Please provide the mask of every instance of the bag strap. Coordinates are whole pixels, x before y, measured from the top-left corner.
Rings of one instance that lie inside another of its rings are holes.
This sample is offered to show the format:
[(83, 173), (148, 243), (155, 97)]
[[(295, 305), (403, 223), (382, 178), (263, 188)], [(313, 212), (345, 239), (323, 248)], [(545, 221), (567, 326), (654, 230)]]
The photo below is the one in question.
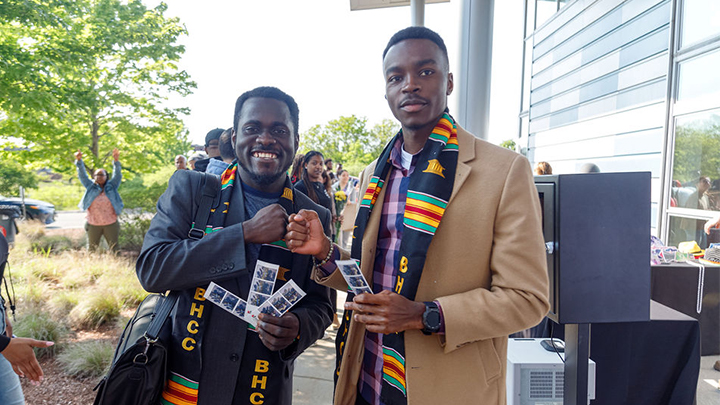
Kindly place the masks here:
[[(211, 174), (205, 174), (202, 178), (202, 192), (194, 221), (196, 226), (187, 234), (190, 239), (200, 240), (204, 235), (204, 230), (210, 218), (212, 205), (220, 185), (219, 177)], [(146, 332), (145, 336), (148, 341), (153, 342), (157, 340), (159, 334), (163, 324), (170, 314), (178, 299), (179, 295), (179, 291), (170, 291), (156, 307), (156, 311), (152, 320)], [(200, 231), (197, 233), (193, 234), (193, 231)]]
[[(188, 238), (196, 240), (202, 239), (205, 233), (205, 229), (210, 217), (212, 204), (217, 194), (220, 183), (219, 177), (211, 174), (204, 174), (202, 181), (203, 185), (199, 203), (199, 207), (194, 220), (194, 226), (188, 231)], [(201, 215), (206, 212), (205, 216)]]

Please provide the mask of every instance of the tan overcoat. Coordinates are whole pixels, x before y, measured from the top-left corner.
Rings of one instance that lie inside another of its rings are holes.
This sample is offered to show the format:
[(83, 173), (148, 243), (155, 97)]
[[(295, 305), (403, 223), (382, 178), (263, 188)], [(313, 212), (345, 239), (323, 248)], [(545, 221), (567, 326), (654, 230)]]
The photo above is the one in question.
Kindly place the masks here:
[[(444, 315), (445, 335), (424, 336), (419, 329), (405, 332), (407, 394), (409, 405), (468, 404), (501, 405), (506, 403), (505, 375), (506, 374), (507, 335), (538, 324), (548, 311), (548, 281), (544, 245), (541, 230), (541, 216), (538, 196), (527, 159), (516, 153), (481, 140), (458, 127), (459, 157), (452, 195), (440, 225), (430, 245), (415, 301), (439, 301)], [(354, 405), (364, 349), (364, 325), (351, 320), (334, 401), (335, 405)], [(371, 284), (381, 210), (379, 204), (372, 212), (362, 243), (361, 271)], [(326, 278), (316, 269), (313, 277), (322, 284), (345, 291), (348, 287), (338, 270)], [(362, 174), (361, 192), (366, 189), (376, 164), (371, 164)], [(386, 189), (383, 189), (377, 200), (382, 203)], [(343, 259), (349, 258), (348, 252), (342, 252)]]

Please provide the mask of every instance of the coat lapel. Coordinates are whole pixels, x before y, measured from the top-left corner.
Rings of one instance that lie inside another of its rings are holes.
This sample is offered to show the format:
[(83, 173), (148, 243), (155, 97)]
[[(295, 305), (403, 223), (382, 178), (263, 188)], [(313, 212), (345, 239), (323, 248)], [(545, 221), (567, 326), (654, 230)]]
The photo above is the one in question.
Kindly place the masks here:
[(455, 177), (453, 188), (449, 202), (450, 204), (454, 197), (460, 189), (470, 174), (471, 169), (467, 163), (475, 158), (474, 136), (467, 132), (458, 125), (457, 131), (459, 150), (458, 162)]

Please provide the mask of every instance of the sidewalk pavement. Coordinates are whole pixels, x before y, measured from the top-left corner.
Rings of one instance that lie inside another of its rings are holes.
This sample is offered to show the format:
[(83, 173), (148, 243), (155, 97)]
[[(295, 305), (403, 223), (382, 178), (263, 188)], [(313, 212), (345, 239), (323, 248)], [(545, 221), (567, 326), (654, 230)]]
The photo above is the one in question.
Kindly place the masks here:
[[(319, 340), (298, 357), (295, 364), (293, 383), (293, 405), (332, 405), (333, 389), (333, 374), (335, 367), (335, 338), (338, 331), (331, 325), (327, 330), (325, 337)], [(346, 298), (346, 294), (338, 291), (337, 304), (338, 317), (342, 317), (344, 303)]]

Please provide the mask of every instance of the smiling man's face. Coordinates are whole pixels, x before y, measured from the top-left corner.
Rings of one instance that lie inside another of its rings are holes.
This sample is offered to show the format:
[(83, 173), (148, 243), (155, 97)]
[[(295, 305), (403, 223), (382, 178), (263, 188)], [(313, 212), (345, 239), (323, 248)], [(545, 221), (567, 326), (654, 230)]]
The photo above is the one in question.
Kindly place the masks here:
[(448, 95), (453, 91), (453, 76), (448, 71), (448, 66), (444, 55), (440, 48), (432, 41), (425, 39), (408, 39), (397, 43), (390, 48), (385, 56), (383, 65), (386, 87), (386, 94), (389, 106), (394, 115), (400, 122), (405, 130), (421, 130), (428, 127), (431, 131), (446, 108)]
[(253, 97), (245, 101), (239, 114), (237, 126), (233, 132), (232, 138), (235, 148), (239, 166), (239, 172), (243, 182), (258, 190), (273, 192), (281, 190), (284, 183), (284, 177), (291, 164), (298, 146), (298, 138), (288, 106), (282, 101), (270, 98)]

